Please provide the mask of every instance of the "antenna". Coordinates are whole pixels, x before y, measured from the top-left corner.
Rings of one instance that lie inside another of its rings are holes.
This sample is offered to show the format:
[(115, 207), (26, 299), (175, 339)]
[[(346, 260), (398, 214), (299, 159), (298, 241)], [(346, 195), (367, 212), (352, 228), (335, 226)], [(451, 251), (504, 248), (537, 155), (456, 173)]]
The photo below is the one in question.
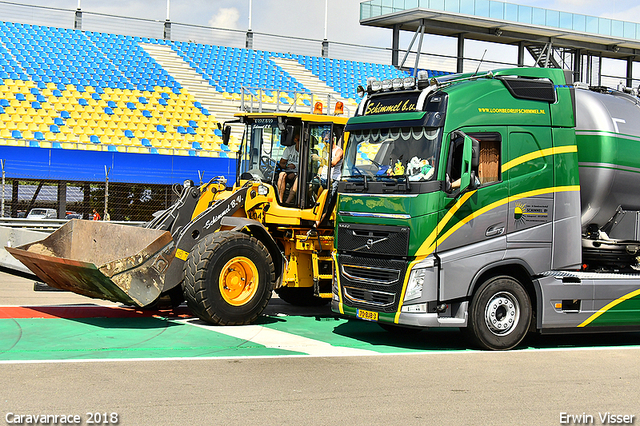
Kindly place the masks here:
[(476, 70), (473, 75), (475, 75), (477, 74), (482, 63), (485, 55), (487, 51), (487, 49), (485, 49), (481, 58), (480, 62), (479, 62)]

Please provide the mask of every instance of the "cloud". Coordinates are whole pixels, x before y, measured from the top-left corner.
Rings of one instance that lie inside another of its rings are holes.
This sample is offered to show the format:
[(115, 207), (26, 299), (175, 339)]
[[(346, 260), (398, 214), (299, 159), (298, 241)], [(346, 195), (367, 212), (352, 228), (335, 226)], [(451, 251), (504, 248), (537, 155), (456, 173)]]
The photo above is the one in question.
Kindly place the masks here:
[(636, 22), (640, 22), (640, 5), (631, 8), (630, 9), (614, 13), (603, 13), (602, 16), (607, 18), (625, 21)]
[(220, 8), (216, 14), (209, 20), (209, 25), (213, 27), (219, 28), (238, 29), (238, 22), (240, 15), (240, 13), (237, 8)]

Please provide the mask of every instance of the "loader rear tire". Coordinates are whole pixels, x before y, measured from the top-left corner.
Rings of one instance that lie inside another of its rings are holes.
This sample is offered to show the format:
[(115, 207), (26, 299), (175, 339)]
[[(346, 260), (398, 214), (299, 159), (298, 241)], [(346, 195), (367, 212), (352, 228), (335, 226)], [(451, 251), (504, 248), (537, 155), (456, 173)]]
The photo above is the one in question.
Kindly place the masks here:
[(275, 269), (270, 253), (262, 243), (254, 237), (238, 232), (223, 231), (207, 235), (192, 249), (186, 262), (184, 281), (184, 291), (189, 309), (202, 320), (213, 325), (241, 325), (253, 323), (266, 307), (271, 297), (275, 282)]

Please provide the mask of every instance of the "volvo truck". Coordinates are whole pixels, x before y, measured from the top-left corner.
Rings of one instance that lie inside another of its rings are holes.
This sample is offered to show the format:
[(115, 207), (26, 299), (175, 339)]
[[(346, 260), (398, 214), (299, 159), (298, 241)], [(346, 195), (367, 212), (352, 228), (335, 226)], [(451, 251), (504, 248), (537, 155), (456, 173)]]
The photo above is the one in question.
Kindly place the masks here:
[(457, 74), (430, 80), (423, 71), (413, 78), (368, 82), (355, 116), (346, 125), (350, 136), (346, 145), (336, 213), (335, 272), (331, 309), (345, 317), (378, 322), (384, 329), (393, 330), (458, 327), (483, 349), (504, 350), (518, 346), (528, 332), (557, 333), (640, 329), (640, 101), (634, 91), (574, 84), (569, 71), (543, 68), (515, 68), (476, 74)]

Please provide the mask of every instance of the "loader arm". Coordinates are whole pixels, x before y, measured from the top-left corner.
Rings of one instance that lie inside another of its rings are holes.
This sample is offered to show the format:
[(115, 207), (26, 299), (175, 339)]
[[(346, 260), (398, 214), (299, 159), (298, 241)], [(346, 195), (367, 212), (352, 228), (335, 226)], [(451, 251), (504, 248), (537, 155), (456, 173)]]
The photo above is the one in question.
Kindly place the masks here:
[(220, 228), (222, 219), (226, 217), (231, 216), (240, 208), (244, 206), (247, 192), (249, 186), (244, 186), (237, 190), (230, 196), (224, 199), (219, 200), (202, 212), (194, 219), (184, 226), (179, 229), (177, 235), (173, 235), (174, 241), (174, 258), (166, 271), (165, 280), (164, 291), (170, 290), (181, 283), (183, 276), (184, 266), (189, 254), (193, 248), (203, 237), (216, 231)]

